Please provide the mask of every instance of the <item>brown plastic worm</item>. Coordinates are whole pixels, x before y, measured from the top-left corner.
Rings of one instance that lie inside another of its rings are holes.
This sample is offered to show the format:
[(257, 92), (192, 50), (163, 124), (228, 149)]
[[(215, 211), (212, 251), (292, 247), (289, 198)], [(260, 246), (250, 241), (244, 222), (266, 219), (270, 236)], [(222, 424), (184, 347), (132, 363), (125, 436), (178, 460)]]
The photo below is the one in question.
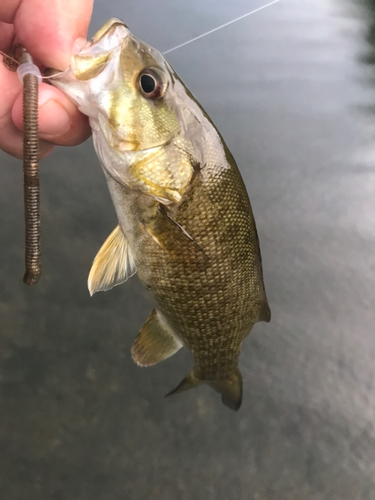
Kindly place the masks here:
[[(23, 145), (24, 192), (25, 236), (25, 274), (23, 279), (26, 284), (33, 285), (37, 283), (41, 275), (40, 254), (40, 202), (39, 169), (38, 118), (38, 81), (37, 76), (29, 73), (23, 77), (23, 124), (24, 128)], [(21, 63), (32, 63), (32, 58), (24, 48), (21, 57)]]
[[(30, 73), (26, 70), (21, 73), (23, 86), (23, 125), (24, 129), (23, 142), (24, 197), (25, 231), (25, 272), (23, 280), (27, 285), (33, 285), (37, 283), (41, 275), (40, 254), (40, 199), (39, 176), (39, 156), (38, 133), (38, 77), (34, 74)], [(32, 58), (21, 44), (16, 44), (13, 48), (12, 54), (14, 58), (4, 59), (4, 64), (13, 71), (17, 70), (16, 60), (22, 65), (26, 63), (33, 64)]]

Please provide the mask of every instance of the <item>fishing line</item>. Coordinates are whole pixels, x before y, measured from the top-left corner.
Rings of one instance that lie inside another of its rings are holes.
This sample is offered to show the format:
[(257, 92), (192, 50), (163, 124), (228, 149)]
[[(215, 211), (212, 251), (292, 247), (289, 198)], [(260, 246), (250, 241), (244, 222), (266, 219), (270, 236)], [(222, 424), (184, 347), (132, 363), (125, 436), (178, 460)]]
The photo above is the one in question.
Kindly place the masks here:
[(239, 17), (226, 23), (204, 33), (187, 41), (172, 48), (162, 53), (165, 55), (180, 48), (217, 31), (245, 18), (276, 3), (281, 0), (275, 0), (265, 5)]
[[(224, 28), (241, 20), (274, 4), (279, 2), (281, 0), (275, 0), (263, 6), (253, 10), (243, 15), (215, 28), (204, 33), (185, 42), (163, 52), (162, 54), (165, 55), (196, 41), (200, 39)], [(2, 54), (6, 59), (11, 61), (17, 66), (21, 63), (7, 54), (0, 50), (0, 54)], [(60, 76), (65, 71), (62, 71), (50, 76), (42, 76), (42, 79), (49, 79)]]
[[(4, 56), (4, 61), (3, 61), (5, 65), (9, 70), (10, 62), (12, 63), (12, 67), (15, 71), (21, 64), (21, 63), (9, 55), (0, 50), (0, 54)], [(64, 71), (60, 71), (60, 72), (54, 74), (50, 76), (39, 76), (38, 78), (44, 80), (42, 79), (46, 79), (50, 80), (50, 79), (58, 76), (64, 73)]]

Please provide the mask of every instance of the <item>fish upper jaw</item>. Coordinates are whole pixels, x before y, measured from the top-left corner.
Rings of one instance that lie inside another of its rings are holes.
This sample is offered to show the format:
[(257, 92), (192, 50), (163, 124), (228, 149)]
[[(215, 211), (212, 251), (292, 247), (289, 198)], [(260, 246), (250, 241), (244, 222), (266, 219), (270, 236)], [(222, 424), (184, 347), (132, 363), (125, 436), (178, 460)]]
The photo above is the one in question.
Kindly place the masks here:
[(119, 47), (123, 41), (130, 33), (130, 32), (126, 25), (118, 18), (111, 18), (96, 32), (94, 36), (85, 43), (78, 52), (78, 55), (92, 55), (111, 51)]
[(74, 101), (82, 113), (95, 119), (106, 97), (104, 89), (112, 88), (121, 84), (122, 78), (119, 60), (122, 48), (131, 35), (126, 25), (116, 18), (112, 18), (89, 40), (85, 43), (78, 53), (72, 55), (71, 64), (62, 74), (53, 75), (51, 79), (52, 84), (63, 91), (66, 95)]

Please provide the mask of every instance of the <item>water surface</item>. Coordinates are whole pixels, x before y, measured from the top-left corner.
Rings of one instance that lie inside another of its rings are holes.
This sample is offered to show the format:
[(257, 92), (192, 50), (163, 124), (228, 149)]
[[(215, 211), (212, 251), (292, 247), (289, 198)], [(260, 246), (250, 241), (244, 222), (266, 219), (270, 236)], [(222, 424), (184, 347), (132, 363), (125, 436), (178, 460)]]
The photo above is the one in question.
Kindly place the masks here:
[[(154, 368), (141, 369), (131, 361), (130, 346), (154, 305), (136, 278), (110, 292), (88, 297), (86, 280), (94, 255), (117, 223), (101, 170), (90, 141), (77, 148), (58, 148), (42, 165), (43, 277), (35, 289), (22, 284), (23, 255), (22, 173), (19, 161), (0, 154), (0, 256), (0, 491), (4, 500), (188, 499), (227, 500), (373, 500), (375, 496), (375, 311), (375, 204), (375, 22), (374, 1), (342, 0), (282, 0), (275, 5), (166, 56), (214, 120), (237, 161), (249, 191), (258, 226), (264, 264), (265, 282), (273, 316), (271, 324), (258, 324), (244, 344), (240, 361), (244, 382), (244, 403), (239, 413), (230, 412), (207, 386), (166, 400), (162, 397), (190, 371), (191, 359), (186, 349)], [(211, 1), (99, 1), (95, 5), (91, 34), (111, 16), (121, 17), (135, 34), (163, 51), (267, 3), (261, 0), (224, 2)]]

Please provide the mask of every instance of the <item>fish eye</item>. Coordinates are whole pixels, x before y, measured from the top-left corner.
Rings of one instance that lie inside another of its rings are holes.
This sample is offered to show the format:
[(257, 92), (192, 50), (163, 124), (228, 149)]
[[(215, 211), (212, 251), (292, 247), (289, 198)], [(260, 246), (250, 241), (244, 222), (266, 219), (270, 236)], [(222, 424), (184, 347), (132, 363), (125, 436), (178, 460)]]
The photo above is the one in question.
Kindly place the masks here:
[(155, 69), (147, 68), (140, 73), (138, 77), (138, 85), (141, 92), (145, 97), (152, 100), (156, 100), (160, 98), (164, 95), (166, 89), (166, 85), (161, 76)]

